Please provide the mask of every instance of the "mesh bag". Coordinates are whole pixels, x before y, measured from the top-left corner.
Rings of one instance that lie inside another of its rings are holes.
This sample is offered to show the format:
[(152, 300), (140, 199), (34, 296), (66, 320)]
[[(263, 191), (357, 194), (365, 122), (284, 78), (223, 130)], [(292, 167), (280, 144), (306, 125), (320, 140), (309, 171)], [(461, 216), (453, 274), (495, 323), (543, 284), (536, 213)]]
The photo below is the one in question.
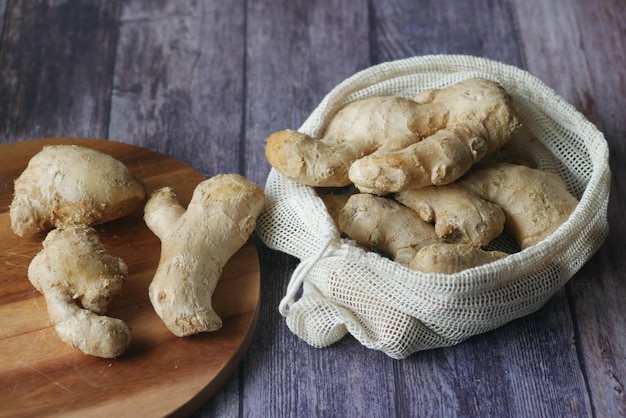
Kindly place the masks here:
[[(403, 358), (417, 351), (456, 344), (474, 335), (488, 331), (537, 310), (574, 275), (597, 250), (608, 234), (607, 211), (610, 182), (607, 144), (602, 134), (574, 108), (539, 80), (518, 68), (485, 59), (467, 56), (442, 55), (417, 57), (384, 63), (359, 72), (338, 85), (325, 98), (298, 130), (313, 136), (319, 136), (332, 116), (346, 103), (373, 95), (396, 95), (408, 97), (423, 89), (438, 88), (472, 77), (483, 77), (499, 82), (510, 94), (529, 138), (521, 147), (532, 155), (539, 168), (557, 173), (580, 202), (568, 221), (542, 242), (492, 263), (453, 274), (426, 274), (406, 268), (376, 253), (358, 248), (352, 241), (342, 239), (314, 188), (292, 182), (273, 168), (269, 174), (266, 185), (267, 204), (258, 221), (257, 233), (267, 246), (299, 258), (300, 262), (292, 276), (279, 309), (291, 331), (312, 346), (325, 347), (350, 334), (366, 347), (382, 351), (393, 358)], [(493, 244), (493, 248), (511, 252), (506, 240)]]

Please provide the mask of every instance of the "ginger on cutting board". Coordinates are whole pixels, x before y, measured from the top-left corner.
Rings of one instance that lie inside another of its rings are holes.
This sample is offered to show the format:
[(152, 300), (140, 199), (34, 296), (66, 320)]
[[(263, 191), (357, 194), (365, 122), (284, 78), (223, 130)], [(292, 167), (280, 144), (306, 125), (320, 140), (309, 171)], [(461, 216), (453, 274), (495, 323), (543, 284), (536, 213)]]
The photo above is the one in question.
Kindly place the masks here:
[(43, 248), (35, 257), (29, 266), (28, 277), (30, 281), (44, 296), (49, 316), (61, 340), (89, 355), (106, 358), (113, 358), (122, 354), (129, 345), (132, 333), (122, 320), (104, 316), (113, 298), (120, 293), (127, 274), (127, 268), (123, 261), (107, 253), (101, 243), (95, 230), (86, 226), (75, 226), (51, 230), (43, 242)]
[(173, 189), (167, 187), (154, 191), (144, 208), (144, 219), (147, 225), (161, 241), (161, 256), (157, 270), (149, 288), (149, 297), (156, 312), (170, 331), (177, 336), (182, 337), (202, 332), (218, 330), (222, 325), (222, 320), (212, 307), (212, 296), (226, 263), (247, 241), (254, 230), (257, 219), (265, 203), (264, 192), (259, 186), (236, 174), (220, 174), (202, 182), (196, 187), (186, 211), (180, 204)]
[(139, 209), (145, 200), (145, 187), (128, 169), (123, 163), (108, 155), (92, 149), (74, 145), (47, 145), (37, 154), (33, 156), (24, 172), (15, 180), (13, 201), (10, 206), (11, 229), (20, 236), (48, 230), (54, 227), (64, 227), (76, 225), (95, 225), (125, 216)]
[(495, 151), (507, 142), (512, 134), (520, 125), (508, 95), (500, 85), (490, 80), (475, 78), (456, 83), (443, 89), (424, 91), (411, 99), (392, 96), (372, 97), (349, 103), (332, 118), (321, 138), (314, 138), (299, 132), (288, 130), (274, 133), (267, 139), (266, 156), (271, 165), (290, 179), (311, 186), (336, 187), (354, 183), (361, 191), (381, 195), (412, 188), (450, 183), (460, 177), (476, 162)]

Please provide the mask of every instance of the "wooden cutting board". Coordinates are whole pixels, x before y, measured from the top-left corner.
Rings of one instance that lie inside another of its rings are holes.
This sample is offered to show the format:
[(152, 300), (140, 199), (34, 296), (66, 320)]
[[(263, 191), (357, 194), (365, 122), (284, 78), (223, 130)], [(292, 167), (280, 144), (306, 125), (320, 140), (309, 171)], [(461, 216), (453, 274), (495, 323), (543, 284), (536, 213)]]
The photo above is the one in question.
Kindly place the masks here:
[(26, 141), (0, 146), (0, 406), (0, 416), (108, 416), (112, 417), (182, 415), (190, 414), (210, 398), (236, 369), (250, 343), (258, 317), (260, 286), (258, 255), (252, 239), (229, 261), (214, 294), (213, 306), (224, 322), (220, 331), (184, 338), (177, 338), (167, 330), (151, 306), (147, 291), (159, 260), (160, 242), (144, 224), (141, 211), (126, 218), (95, 227), (103, 244), (110, 253), (123, 259), (129, 268), (129, 275), (122, 294), (113, 303), (107, 315), (123, 319), (132, 330), (133, 339), (127, 351), (117, 359), (103, 359), (89, 356), (60, 342), (49, 320), (44, 300), (27, 279), (28, 264), (40, 249), (44, 234), (20, 238), (11, 231), (8, 211), (13, 191), (13, 182), (25, 168), (29, 159), (48, 143), (78, 144), (102, 151), (124, 162), (134, 174), (143, 179), (149, 192), (166, 185), (174, 188), (183, 206), (188, 205), (193, 189), (205, 177), (188, 166), (161, 154), (126, 144), (94, 139), (61, 138)]

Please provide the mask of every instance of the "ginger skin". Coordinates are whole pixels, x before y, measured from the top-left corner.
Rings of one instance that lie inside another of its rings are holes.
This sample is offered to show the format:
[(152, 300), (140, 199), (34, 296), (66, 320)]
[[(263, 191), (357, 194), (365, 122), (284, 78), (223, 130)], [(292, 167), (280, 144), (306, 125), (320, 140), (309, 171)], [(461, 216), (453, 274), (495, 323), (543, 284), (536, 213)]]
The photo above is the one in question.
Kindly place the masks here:
[(485, 251), (470, 245), (462, 244), (437, 243), (421, 248), (409, 264), (409, 268), (427, 273), (438, 273), (451, 274), (492, 262), (498, 260), (507, 256), (507, 253), (496, 251)]
[(499, 163), (486, 165), (472, 170), (456, 182), (458, 186), (484, 199), (501, 207), (506, 217), (505, 228), (523, 249), (536, 244), (544, 239), (566, 221), (577, 205), (579, 201), (568, 192), (566, 185), (560, 177), (553, 173), (516, 164)]
[(388, 198), (367, 194), (356, 194), (351, 196), (341, 210), (337, 222), (339, 230), (358, 243), (378, 250), (400, 264), (408, 265), (418, 250), (423, 247), (439, 240), (432, 225), (423, 221), (416, 212)]
[(505, 217), (503, 210), (498, 206), (483, 199), (453, 183), (445, 186), (434, 186), (418, 189), (411, 189), (395, 194), (394, 199), (417, 212), (424, 221), (434, 224), (437, 235), (445, 242), (471, 245), (478, 248), (486, 246), (504, 231)]
[(442, 89), (425, 91), (412, 99), (390, 96), (365, 98), (348, 104), (338, 112), (329, 123), (321, 138), (316, 138), (291, 130), (278, 132), (267, 138), (266, 157), (272, 166), (292, 180), (309, 186), (340, 187), (353, 183), (363, 192), (383, 195), (411, 188), (450, 183), (464, 174), (471, 166), (503, 145), (520, 125), (509, 97), (501, 86), (489, 80), (476, 78), (457, 83)]
[(122, 354), (131, 342), (131, 332), (122, 320), (104, 316), (113, 298), (120, 293), (127, 274), (127, 267), (121, 259), (112, 256), (105, 251), (95, 230), (85, 225), (52, 230), (43, 242), (43, 248), (32, 261), (28, 270), (28, 278), (35, 288), (43, 294), (49, 315), (57, 333), (62, 341), (90, 355), (105, 358), (113, 358)]
[(221, 174), (202, 182), (197, 186), (186, 210), (179, 204), (174, 191), (168, 187), (155, 191), (144, 207), (144, 221), (161, 241), (161, 256), (157, 270), (149, 288), (149, 297), (156, 312), (174, 335), (182, 337), (202, 332), (218, 330), (222, 325), (222, 320), (212, 308), (212, 296), (226, 263), (246, 242), (254, 231), (256, 220), (264, 205), (265, 199), (263, 190), (257, 185), (236, 174)]
[(362, 191), (381, 195), (409, 189), (451, 183), (468, 171), (474, 163), (491, 154), (508, 142), (513, 132), (520, 126), (509, 96), (501, 86), (494, 82), (484, 79), (469, 79), (442, 89), (424, 91), (412, 98), (418, 104), (420, 117), (413, 122), (412, 129), (424, 139), (401, 150), (377, 152), (358, 160), (350, 167), (349, 176), (351, 181)]
[(330, 121), (321, 138), (315, 138), (294, 130), (277, 131), (268, 138), (265, 150), (267, 161), (290, 179), (305, 185), (325, 187), (341, 187), (351, 183), (348, 174), (350, 166), (355, 160), (371, 153), (382, 147), (386, 149), (399, 149), (420, 140), (419, 135), (411, 130), (412, 121), (419, 117), (419, 108), (414, 101), (406, 98), (391, 96), (380, 96), (367, 98), (347, 104)]
[(14, 198), (10, 206), (11, 227), (14, 232), (20, 236), (48, 230), (54, 227), (64, 227), (76, 225), (95, 225), (125, 216), (139, 209), (145, 200), (145, 189), (142, 183), (132, 175), (124, 164), (108, 155), (92, 149), (74, 145), (48, 145), (32, 158), (24, 172), (16, 180), (14, 186)]

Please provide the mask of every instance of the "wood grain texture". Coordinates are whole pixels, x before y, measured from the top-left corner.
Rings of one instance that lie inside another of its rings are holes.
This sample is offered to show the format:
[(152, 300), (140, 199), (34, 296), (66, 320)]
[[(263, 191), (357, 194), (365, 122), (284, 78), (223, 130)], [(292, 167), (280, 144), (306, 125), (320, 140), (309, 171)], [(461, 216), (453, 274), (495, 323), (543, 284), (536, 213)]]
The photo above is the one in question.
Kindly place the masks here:
[(109, 138), (144, 146), (169, 155), (192, 166), (209, 177), (219, 173), (241, 172), (240, 162), (243, 108), (244, 28), (244, 5), (242, 1), (217, 2), (189, 2), (185, 1), (159, 2), (136, 0), (124, 3), (122, 8), (114, 79)]
[(251, 340), (257, 321), (260, 289), (258, 259), (254, 244), (250, 242), (234, 255), (226, 267), (213, 295), (213, 307), (224, 322), (220, 330), (187, 338), (179, 338), (170, 333), (151, 307), (147, 291), (159, 261), (160, 242), (145, 225), (140, 213), (96, 227), (103, 245), (112, 255), (122, 258), (128, 267), (129, 274), (121, 295), (113, 301), (107, 315), (124, 320), (132, 331), (132, 341), (125, 353), (116, 359), (104, 359), (88, 356), (62, 342), (56, 334), (48, 316), (44, 298), (27, 280), (27, 271), (30, 261), (41, 248), (42, 234), (20, 238), (11, 232), (8, 208), (13, 192), (12, 182), (23, 170), (31, 157), (47, 143), (71, 143), (94, 148), (113, 156), (127, 165), (132, 172), (144, 181), (149, 192), (167, 185), (175, 189), (182, 205), (186, 206), (195, 187), (204, 177), (190, 167), (170, 158), (143, 148), (108, 141), (73, 138), (19, 142), (0, 146), (0, 262), (3, 272), (0, 288), (0, 316), (3, 320), (0, 336), (0, 401), (7, 416), (37, 416), (57, 414), (65, 416), (100, 416), (104, 413), (116, 416), (161, 415), (174, 413), (185, 416), (205, 403), (235, 371)]
[[(626, 229), (623, 219), (626, 122), (622, 115), (626, 104), (626, 3), (620, 0), (510, 0), (442, 1), (378, 0), (338, 1), (234, 0), (91, 2), (83, 0), (46, 1), (0, 0), (0, 144), (33, 137), (69, 135), (104, 137), (142, 146), (173, 156), (206, 175), (235, 170), (263, 186), (270, 168), (264, 157), (264, 139), (275, 130), (298, 127), (329, 90), (355, 72), (382, 61), (433, 53), (457, 53), (484, 56), (527, 69), (572, 103), (605, 133), (610, 148), (613, 177), (609, 207), (610, 235), (600, 252), (541, 311), (453, 347), (416, 354), (400, 362), (358, 345), (350, 336), (326, 349), (311, 348), (291, 333), (276, 309), (298, 260), (258, 244), (262, 288), (258, 327), (242, 365), (215, 395), (194, 413), (194, 417), (285, 416), (557, 416), (580, 417), (626, 416), (625, 292), (626, 268), (623, 252)], [(12, 328), (10, 317), (2, 316), (4, 330)], [(19, 256), (9, 260), (19, 265)]]
[(355, 72), (370, 66), (369, 55), (367, 2), (363, 0), (347, 2), (339, 0), (326, 1), (286, 0), (273, 1), (263, 0), (248, 3), (247, 19), (246, 92), (246, 117), (245, 121), (246, 155), (246, 170), (253, 181), (264, 182), (270, 167), (264, 156), (264, 141), (273, 132), (284, 129), (297, 129), (325, 95), (338, 83)]
[(517, 35), (514, 17), (510, 2), (506, 0), (482, 0), (467, 2), (452, 0), (430, 0), (417, 2), (409, 0), (387, 2), (383, 0), (372, 0), (370, 12), (370, 33), (372, 62), (377, 63), (418, 55), (439, 54), (466, 54), (485, 57), (521, 67), (520, 42)]
[(107, 1), (74, 0), (66, 2), (44, 1), (14, 1), (9, 3), (5, 14), (0, 62), (0, 112), (3, 116), (0, 122), (0, 135), (5, 138), (10, 135), (13, 140), (58, 136), (106, 137), (106, 128), (109, 116), (109, 103), (112, 80), (110, 76), (114, 57), (117, 29), (118, 1)]
[[(4, 23), (4, 18), (7, 6), (7, 0), (0, 0), (0, 32), (1, 34), (3, 29)], [(2, 39), (0, 39), (0, 47), (2, 43)]]

